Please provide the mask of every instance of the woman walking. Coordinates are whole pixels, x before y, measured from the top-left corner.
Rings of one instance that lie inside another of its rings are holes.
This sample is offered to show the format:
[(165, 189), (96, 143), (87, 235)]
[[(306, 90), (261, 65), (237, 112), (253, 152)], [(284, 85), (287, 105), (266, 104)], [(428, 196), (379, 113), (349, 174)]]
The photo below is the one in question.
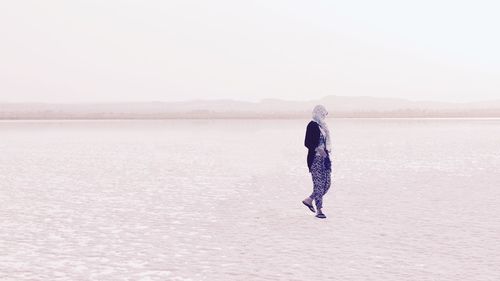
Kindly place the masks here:
[[(329, 189), (331, 184), (331, 161), (329, 155), (331, 151), (330, 134), (325, 119), (328, 113), (324, 106), (318, 105), (313, 109), (312, 116), (313, 120), (308, 123), (304, 144), (308, 149), (307, 162), (309, 170), (312, 176), (313, 186), (313, 193), (302, 201), (312, 212), (316, 212), (316, 217), (324, 219), (326, 217), (322, 210), (322, 199), (323, 197)], [(312, 204), (314, 200), (317, 209), (315, 210)]]

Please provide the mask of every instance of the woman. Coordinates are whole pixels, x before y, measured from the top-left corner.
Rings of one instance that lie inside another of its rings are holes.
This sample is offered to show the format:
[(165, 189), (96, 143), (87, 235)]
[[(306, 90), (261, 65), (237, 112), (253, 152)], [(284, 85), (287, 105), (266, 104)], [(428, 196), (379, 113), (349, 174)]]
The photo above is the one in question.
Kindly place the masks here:
[[(308, 148), (307, 162), (309, 170), (312, 176), (313, 184), (313, 193), (301, 202), (313, 212), (316, 212), (316, 217), (324, 219), (326, 217), (322, 210), (322, 199), (330, 187), (331, 183), (331, 161), (329, 155), (331, 151), (330, 134), (325, 119), (328, 113), (324, 106), (318, 105), (313, 109), (312, 116), (312, 120), (307, 127), (304, 145)], [(315, 201), (316, 211), (315, 210), (312, 204), (313, 199)]]

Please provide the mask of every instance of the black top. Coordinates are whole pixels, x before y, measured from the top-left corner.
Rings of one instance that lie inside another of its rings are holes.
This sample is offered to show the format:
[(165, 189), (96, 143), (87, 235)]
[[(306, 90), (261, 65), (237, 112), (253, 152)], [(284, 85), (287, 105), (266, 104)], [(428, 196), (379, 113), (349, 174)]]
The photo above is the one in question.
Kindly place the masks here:
[[(307, 126), (304, 144), (308, 149), (307, 162), (308, 167), (310, 171), (310, 169), (314, 160), (315, 154), (316, 154), (315, 149), (319, 146), (321, 132), (320, 131), (319, 125), (318, 123), (314, 121), (310, 121), (308, 125)], [(325, 163), (328, 169), (330, 169), (330, 162), (329, 157), (327, 157)]]
[(307, 126), (305, 139), (304, 144), (309, 150), (315, 150), (318, 145), (319, 145), (320, 137), (320, 130), (319, 125), (318, 123), (314, 121), (310, 121), (308, 125)]

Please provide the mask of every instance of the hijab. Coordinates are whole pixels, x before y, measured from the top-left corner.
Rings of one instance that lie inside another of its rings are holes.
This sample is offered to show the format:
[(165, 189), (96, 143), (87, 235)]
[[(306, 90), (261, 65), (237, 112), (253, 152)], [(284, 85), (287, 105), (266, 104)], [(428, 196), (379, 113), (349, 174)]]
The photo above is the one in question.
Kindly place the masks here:
[(326, 109), (323, 105), (319, 105), (315, 106), (312, 113), (312, 117), (313, 121), (314, 121), (319, 124), (319, 125), (321, 132), (325, 138), (326, 147), (326, 151), (331, 152), (330, 132), (329, 131), (328, 127), (325, 121), (326, 116), (328, 115), (328, 111)]

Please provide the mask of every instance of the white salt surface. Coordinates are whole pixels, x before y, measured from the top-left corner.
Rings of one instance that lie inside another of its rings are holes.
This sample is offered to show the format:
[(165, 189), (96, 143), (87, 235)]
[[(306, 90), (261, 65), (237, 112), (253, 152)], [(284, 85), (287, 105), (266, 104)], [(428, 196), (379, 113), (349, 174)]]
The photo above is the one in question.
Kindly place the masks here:
[(0, 121), (0, 280), (381, 280), (385, 281), (398, 280), (500, 280), (500, 120), (398, 120), (340, 119), (330, 120), (334, 149), (334, 184), (323, 201), (327, 220), (318, 220), (300, 202), (311, 190), (311, 179), (306, 167), (306, 151), (303, 145), (304, 130), (308, 120), (130, 121)]

